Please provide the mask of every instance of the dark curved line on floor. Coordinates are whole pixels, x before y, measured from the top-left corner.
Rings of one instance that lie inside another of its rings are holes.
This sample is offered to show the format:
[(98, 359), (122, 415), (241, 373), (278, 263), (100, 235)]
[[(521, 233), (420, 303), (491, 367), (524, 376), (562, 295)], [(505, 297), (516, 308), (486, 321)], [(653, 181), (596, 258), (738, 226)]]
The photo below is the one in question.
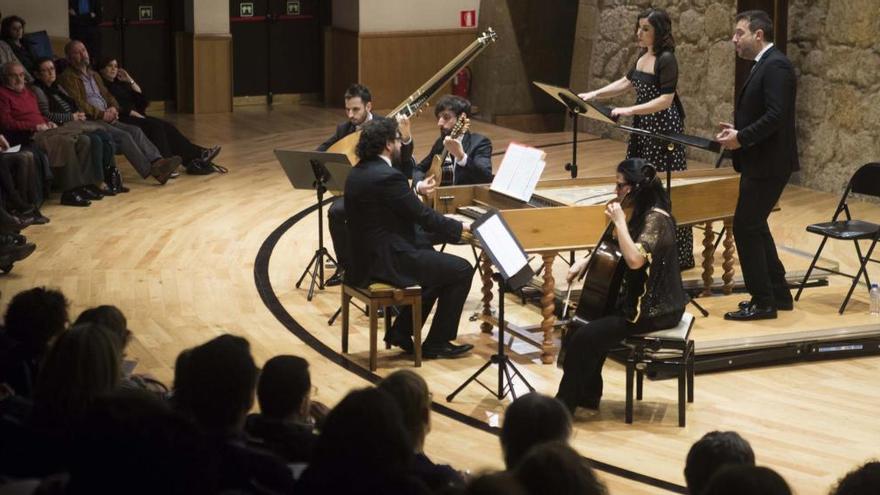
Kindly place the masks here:
[[(262, 301), (279, 322), (298, 338), (325, 358), (369, 382), (374, 384), (381, 380), (380, 376), (354, 363), (318, 339), (295, 320), (291, 314), (285, 309), (274, 292), (269, 277), (269, 260), (280, 238), (293, 226), (318, 208), (317, 203), (297, 213), (277, 227), (266, 239), (261, 246), (255, 259), (254, 270), (255, 284)], [(594, 468), (616, 476), (675, 493), (687, 494), (687, 490), (683, 486), (590, 458), (585, 457)], [(485, 432), (498, 436), (501, 430), (437, 402), (433, 402), (432, 410), (449, 418)], [(323, 204), (328, 204), (335, 198), (328, 198)]]

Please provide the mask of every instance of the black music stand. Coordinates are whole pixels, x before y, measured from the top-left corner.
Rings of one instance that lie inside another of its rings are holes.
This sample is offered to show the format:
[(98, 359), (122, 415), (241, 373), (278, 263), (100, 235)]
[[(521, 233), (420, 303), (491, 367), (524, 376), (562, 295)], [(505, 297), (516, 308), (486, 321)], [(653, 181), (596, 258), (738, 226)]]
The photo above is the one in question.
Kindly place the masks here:
[(280, 150), (275, 150), (275, 154), (293, 187), (297, 189), (313, 189), (316, 194), (318, 210), (318, 247), (306, 268), (296, 283), (296, 289), (300, 287), (307, 274), (311, 277), (307, 300), (312, 301), (316, 285), (320, 290), (324, 290), (324, 262), (325, 258), (329, 260), (336, 266), (336, 261), (329, 253), (324, 245), (323, 238), (323, 195), (328, 189), (332, 191), (340, 191), (344, 189), (345, 181), (352, 165), (344, 154), (306, 151)]
[[(513, 384), (513, 376), (518, 377), (531, 392), (535, 390), (511, 361), (505, 353), (504, 335), (505, 329), (504, 304), (505, 289), (508, 285), (513, 290), (519, 289), (531, 279), (534, 273), (529, 264), (525, 253), (506, 223), (497, 211), (491, 211), (481, 217), (472, 224), (471, 229), (479, 241), (484, 252), (488, 254), (494, 266), (500, 270), (492, 275), (498, 288), (498, 349), (496, 353), (453, 392), (447, 396), (446, 401), (451, 402), (459, 392), (472, 382), (475, 381), (501, 400), (509, 393), (516, 399), (516, 395)], [(478, 380), (479, 375), (494, 363), (498, 366), (498, 390), (493, 390)]]
[(567, 163), (564, 168), (571, 173), (571, 178), (577, 178), (578, 173), (577, 158), (578, 128), (578, 116), (585, 116), (608, 123), (614, 124), (615, 120), (610, 116), (610, 109), (606, 109), (599, 105), (587, 102), (580, 97), (568, 88), (556, 86), (536, 81), (532, 81), (536, 86), (549, 95), (561, 103), (566, 108), (571, 119), (572, 133), (572, 158), (571, 162)]

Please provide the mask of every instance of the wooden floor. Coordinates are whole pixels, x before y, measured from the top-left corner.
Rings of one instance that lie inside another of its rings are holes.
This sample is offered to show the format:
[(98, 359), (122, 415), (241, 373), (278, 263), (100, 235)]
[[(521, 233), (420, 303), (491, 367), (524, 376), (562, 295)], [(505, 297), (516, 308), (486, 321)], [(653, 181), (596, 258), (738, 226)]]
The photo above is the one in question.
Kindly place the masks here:
[[(223, 144), (219, 163), (229, 168), (230, 174), (205, 177), (183, 176), (162, 187), (137, 179), (130, 168), (123, 171), (133, 192), (98, 202), (85, 209), (57, 206), (57, 198), (43, 210), (53, 221), (25, 232), (39, 250), (0, 279), (3, 306), (15, 292), (41, 284), (62, 289), (71, 301), (71, 316), (97, 304), (115, 304), (125, 312), (135, 336), (128, 353), (139, 360), (138, 370), (170, 383), (175, 358), (181, 350), (228, 331), (248, 338), (259, 363), (280, 353), (301, 355), (311, 361), (313, 380), (319, 389), (317, 398), (332, 405), (349, 390), (369, 383), (319, 354), (287, 330), (265, 306), (255, 287), (254, 262), (266, 238), (294, 214), (314, 204), (313, 192), (292, 190), (271, 152), (274, 148), (312, 149), (330, 135), (341, 115), (340, 110), (281, 105), (270, 111), (260, 107), (237, 108), (235, 114), (197, 117), (170, 114), (184, 132), (202, 145)], [(594, 415), (578, 414), (574, 444), (588, 458), (683, 486), (682, 468), (689, 445), (709, 430), (739, 430), (753, 445), (759, 463), (778, 469), (799, 494), (826, 493), (830, 485), (852, 467), (880, 453), (880, 433), (874, 415), (880, 406), (880, 389), (876, 386), (880, 356), (702, 375), (696, 378), (696, 402), (688, 407), (688, 427), (677, 428), (674, 385), (667, 381), (646, 383), (646, 400), (636, 407), (634, 425), (623, 423), (623, 373), (620, 365), (608, 363), (602, 411)], [(339, 350), (339, 323), (330, 328), (325, 322), (339, 304), (339, 290), (325, 290), (307, 303), (304, 290), (293, 286), (316, 247), (316, 215), (311, 214), (282, 234), (269, 259), (269, 282), (285, 310), (322, 343)], [(835, 313), (845, 284), (833, 276), (831, 287), (807, 291), (797, 310), (765, 325), (724, 324), (719, 315), (735, 307), (742, 295), (702, 299), (713, 315), (696, 326), (697, 341), (796, 329), (872, 323), (867, 314), (867, 295), (860, 288), (844, 318)], [(789, 186), (782, 197), (781, 210), (771, 216), (771, 228), (788, 265), (801, 263), (818, 246), (818, 239), (803, 232), (805, 224), (826, 220), (836, 203), (837, 196)], [(473, 472), (503, 467), (497, 436), (435, 413), (426, 451), (433, 458)], [(426, 361), (418, 371), (426, 377), (437, 400), (452, 391), (494, 351), (495, 341), (466, 317), (479, 306), (478, 284), (475, 280), (460, 328), (461, 341), (476, 343), (476, 353), (461, 360)], [(473, 130), (491, 136), (499, 153), (509, 141), (545, 146), (548, 156), (545, 177), (565, 177), (562, 164), (570, 158), (569, 134), (530, 135), (474, 121)], [(608, 174), (623, 155), (623, 144), (582, 135), (580, 147), (581, 176)], [(500, 425), (505, 405), (477, 386), (471, 386), (450, 406), (456, 411), (492, 425)], [(535, 349), (517, 342), (512, 358), (539, 392), (554, 394), (561, 374), (554, 366), (540, 365)], [(425, 155), (436, 135), (433, 118), (421, 117), (414, 125), (417, 158)], [(602, 472), (614, 494), (663, 492), (650, 485)], [(356, 318), (351, 343), (352, 361), (366, 367), (366, 319)], [(406, 357), (392, 351), (382, 351), (378, 374), (412, 365)], [(854, 272), (851, 245), (832, 245), (825, 256)], [(863, 213), (880, 219), (880, 206), (858, 205)], [(535, 312), (525, 307), (510, 313), (527, 321)], [(471, 260), (468, 248), (452, 247), (453, 251)], [(880, 281), (880, 271), (874, 268), (871, 276)]]

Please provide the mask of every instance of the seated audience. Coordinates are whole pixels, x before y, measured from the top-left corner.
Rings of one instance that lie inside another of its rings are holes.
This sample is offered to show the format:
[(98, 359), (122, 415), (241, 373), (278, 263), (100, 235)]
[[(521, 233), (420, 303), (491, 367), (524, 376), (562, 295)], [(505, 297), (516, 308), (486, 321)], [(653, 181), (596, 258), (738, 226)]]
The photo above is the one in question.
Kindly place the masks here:
[(5, 328), (0, 334), (0, 382), (9, 385), (17, 396), (28, 398), (32, 397), (40, 365), (52, 342), (65, 330), (68, 319), (68, 301), (62, 292), (41, 287), (37, 287), (17, 293), (10, 301), (4, 317)]
[(693, 444), (687, 455), (684, 473), (689, 494), (700, 494), (713, 474), (726, 465), (742, 465), (755, 466), (755, 460), (754, 453), (749, 443), (737, 433), (732, 431), (713, 431), (706, 434), (699, 440)]
[(91, 194), (93, 199), (98, 199), (102, 196), (129, 191), (122, 184), (121, 175), (116, 167), (115, 156), (116, 150), (111, 134), (103, 127), (104, 123), (87, 121), (84, 113), (78, 110), (74, 101), (57, 83), (55, 63), (50, 59), (42, 58), (37, 60), (35, 73), (37, 77), (32, 89), (37, 99), (41, 114), (47, 119), (59, 126), (73, 130), (79, 130), (91, 139), (91, 157), (96, 167), (101, 169), (106, 189), (99, 189), (94, 186), (89, 185), (86, 192)]
[(481, 474), (469, 481), (465, 489), (461, 492), (465, 495), (529, 495), (525, 488), (511, 472), (502, 471), (500, 472), (490, 472)]
[(843, 478), (838, 483), (831, 493), (833, 495), (875, 495), (880, 493), (880, 462), (876, 461), (871, 461), (850, 472)]
[[(38, 161), (33, 151), (20, 151), (0, 153), (0, 189), (3, 195), (2, 206), (28, 225), (49, 223), (49, 219), (40, 213), (39, 208), (42, 202), (43, 194)], [(0, 151), (8, 150), (11, 146), (4, 135), (0, 134)]]
[(220, 146), (214, 146), (210, 148), (204, 148), (194, 144), (171, 123), (167, 121), (147, 115), (146, 111), (149, 102), (139, 86), (128, 72), (118, 66), (118, 61), (111, 57), (102, 60), (98, 66), (99, 71), (107, 88), (119, 104), (119, 118), (122, 122), (139, 127), (156, 146), (163, 156), (179, 155), (185, 165), (190, 165), (194, 161), (199, 161), (210, 164), (220, 151)]
[(295, 481), (282, 459), (247, 444), (243, 429), (247, 414), (253, 405), (258, 370), (251, 355), (247, 340), (227, 333), (182, 353), (176, 363), (174, 383), (174, 404), (182, 412), (191, 417), (207, 437), (210, 447), (219, 454), (220, 464), (218, 484), (221, 490), (263, 493), (262, 490), (291, 493)]
[[(21, 62), (18, 58), (10, 45), (4, 41), (0, 39), (0, 66), (1, 66), (9, 62)], [(29, 83), (33, 81), (33, 78), (30, 73), (26, 73), (26, 78)], [(0, 12), (0, 20), (3, 20), (2, 12)]]
[(571, 447), (563, 442), (551, 442), (539, 445), (531, 449), (520, 462), (515, 471), (516, 476), (530, 495), (542, 495), (546, 494), (563, 495), (604, 495), (608, 492), (605, 487), (597, 478), (587, 460), (582, 457)]
[(764, 466), (742, 465), (730, 465), (721, 469), (711, 477), (702, 495), (791, 495), (791, 490), (783, 478), (773, 470)]
[(87, 186), (103, 181), (103, 175), (99, 164), (94, 163), (89, 156), (91, 144), (89, 138), (78, 131), (71, 132), (55, 131), (58, 126), (47, 120), (40, 112), (35, 94), (25, 85), (24, 70), (20, 64), (12, 62), (3, 66), (5, 85), (0, 88), (0, 128), (15, 133), (19, 145), (33, 145), (48, 155), (54, 178), (53, 184), (62, 191), (61, 204), (73, 206), (89, 206), (91, 193), (87, 191)]
[(403, 424), (409, 435), (414, 447), (415, 457), (412, 473), (426, 484), (432, 491), (436, 491), (449, 488), (457, 488), (464, 485), (464, 480), (461, 474), (449, 465), (442, 465), (434, 464), (424, 453), (425, 440), (430, 429), (431, 395), (426, 382), (421, 376), (410, 370), (397, 370), (386, 377), (378, 384), (378, 388), (388, 393), (395, 401), (403, 414)]
[(369, 494), (412, 494), (429, 493), (424, 484), (410, 474), (413, 461), (413, 446), (404, 428), (404, 419), (394, 400), (383, 391), (373, 388), (351, 391), (328, 415), (314, 450), (311, 463), (302, 475), (297, 486), (297, 494), (320, 494), (335, 493), (352, 495)]
[(24, 28), (26, 24), (24, 20), (18, 16), (14, 15), (2, 19), (0, 22), (0, 39), (8, 45), (17, 59), (24, 67), (27, 73), (33, 74), (37, 55), (30, 41), (24, 38)]
[(69, 470), (70, 476), (65, 493), (69, 495), (109, 493), (143, 494), (217, 494), (216, 478), (218, 466), (216, 454), (210, 450), (193, 424), (173, 412), (166, 403), (146, 392), (133, 390), (119, 390), (96, 400), (91, 410), (86, 416), (72, 447), (73, 454)]
[(74, 101), (77, 109), (85, 113), (87, 119), (107, 123), (104, 127), (112, 136), (116, 145), (143, 178), (151, 176), (164, 185), (182, 162), (179, 156), (163, 157), (155, 146), (138, 127), (119, 122), (118, 103), (105, 87), (99, 74), (90, 68), (89, 54), (82, 42), (70, 41), (65, 48), (68, 64), (67, 68), (58, 78), (58, 83)]
[(296, 356), (280, 355), (272, 358), (266, 362), (261, 371), (257, 388), (257, 396), (261, 412), (248, 416), (245, 430), (252, 437), (259, 440), (267, 448), (290, 463), (308, 463), (313, 449), (318, 437), (315, 431), (315, 420), (311, 414), (312, 404), (310, 395), (312, 388), (308, 362), (304, 359)]
[(572, 432), (572, 423), (571, 416), (566, 407), (559, 401), (551, 397), (534, 392), (522, 396), (513, 401), (506, 411), (500, 434), (500, 440), (506, 466), (508, 470), (515, 468), (531, 447), (548, 442), (558, 441), (567, 442)]

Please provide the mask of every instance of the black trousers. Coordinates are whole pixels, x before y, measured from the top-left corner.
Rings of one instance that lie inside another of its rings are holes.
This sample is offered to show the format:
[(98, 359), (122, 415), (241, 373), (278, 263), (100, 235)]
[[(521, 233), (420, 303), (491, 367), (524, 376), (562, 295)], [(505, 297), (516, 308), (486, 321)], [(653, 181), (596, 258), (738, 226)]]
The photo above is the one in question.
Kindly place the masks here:
[[(436, 301), (437, 308), (429, 331), (423, 345), (431, 346), (444, 344), (456, 338), (461, 315), (473, 278), (473, 267), (464, 259), (454, 255), (434, 251), (431, 247), (408, 253), (400, 253), (403, 269), (413, 276), (422, 288), (422, 322), (426, 321)], [(408, 306), (403, 308), (392, 327), (390, 336), (412, 336), (412, 307)]]
[(144, 118), (124, 116), (119, 119), (124, 123), (136, 126), (142, 130), (152, 143), (156, 146), (163, 157), (177, 155), (181, 157), (184, 164), (201, 157), (202, 148), (194, 144), (171, 123), (148, 115)]
[(338, 263), (338, 269), (344, 270), (351, 260), (350, 255), (349, 238), (346, 223), (347, 222), (344, 203), (344, 197), (338, 197), (333, 201), (328, 209), (328, 225), (332, 241), (335, 254), (335, 258)]
[(683, 309), (677, 312), (651, 319), (644, 318), (635, 323), (630, 322), (622, 316), (606, 316), (569, 330), (564, 343), (566, 351), (563, 367), (564, 373), (556, 397), (571, 406), (596, 404), (603, 393), (603, 383), (601, 371), (609, 351), (619, 345), (624, 338), (631, 335), (650, 332), (675, 327), (681, 320)]
[(745, 285), (754, 303), (764, 306), (776, 306), (777, 302), (790, 302), (792, 298), (785, 279), (785, 269), (778, 256), (777, 250), (767, 222), (770, 213), (778, 201), (789, 177), (758, 178), (741, 177), (738, 202), (736, 208), (733, 223), (733, 231), (737, 250)]

